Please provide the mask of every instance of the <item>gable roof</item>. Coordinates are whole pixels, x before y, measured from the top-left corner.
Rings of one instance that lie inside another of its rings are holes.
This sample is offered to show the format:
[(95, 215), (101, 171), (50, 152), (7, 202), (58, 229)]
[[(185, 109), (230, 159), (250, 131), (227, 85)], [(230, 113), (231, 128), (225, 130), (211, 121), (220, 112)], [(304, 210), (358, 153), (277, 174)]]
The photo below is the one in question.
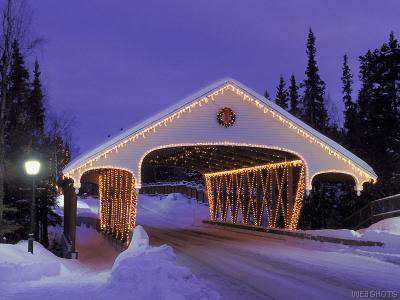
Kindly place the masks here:
[(216, 82), (185, 98), (175, 104), (160, 112), (128, 129), (104, 143), (85, 153), (79, 156), (72, 161), (64, 168), (63, 173), (67, 173), (84, 164), (89, 160), (103, 152), (113, 148), (121, 142), (153, 125), (163, 119), (175, 113), (199, 99), (228, 84), (233, 85), (244, 91), (269, 108), (289, 120), (299, 128), (323, 143), (327, 145), (348, 159), (376, 180), (377, 176), (371, 167), (364, 161), (337, 143), (311, 127), (300, 120), (273, 102), (268, 100), (263, 96), (237, 81), (230, 78), (226, 78)]

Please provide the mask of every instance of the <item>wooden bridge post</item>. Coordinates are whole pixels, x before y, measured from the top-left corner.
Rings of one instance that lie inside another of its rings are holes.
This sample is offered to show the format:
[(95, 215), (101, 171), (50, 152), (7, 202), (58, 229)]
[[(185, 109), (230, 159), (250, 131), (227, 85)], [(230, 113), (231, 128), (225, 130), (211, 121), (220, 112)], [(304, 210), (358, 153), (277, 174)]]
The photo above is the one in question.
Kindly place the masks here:
[(274, 228), (276, 227), (277, 217), (277, 215), (275, 218), (275, 211), (278, 207), (277, 200), (276, 185), (277, 187), (275, 175), (276, 170), (272, 169), (274, 170), (271, 170), (270, 175), (272, 177), (270, 183), (270, 199), (269, 204), (271, 208), (271, 209), (268, 210), (268, 216), (267, 214), (268, 222), (268, 226)]
[(290, 227), (293, 212), (295, 199), (295, 194), (293, 191), (293, 167), (288, 167), (287, 174), (287, 194), (286, 201), (287, 199), (286, 214), (286, 227)]
[(77, 212), (77, 197), (73, 183), (73, 179), (64, 179), (59, 182), (59, 186), (60, 186), (63, 192), (64, 198), (64, 224), (62, 241), (63, 257), (68, 258), (75, 258), (76, 260), (78, 254), (76, 250), (76, 234)]

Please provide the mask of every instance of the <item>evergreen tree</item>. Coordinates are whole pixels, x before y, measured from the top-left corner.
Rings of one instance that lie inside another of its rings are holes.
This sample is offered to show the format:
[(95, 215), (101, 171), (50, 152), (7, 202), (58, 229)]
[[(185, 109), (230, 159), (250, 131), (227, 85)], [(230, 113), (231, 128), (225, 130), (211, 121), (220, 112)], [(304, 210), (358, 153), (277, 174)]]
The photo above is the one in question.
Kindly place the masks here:
[(10, 78), (11, 79), (9, 92), (10, 98), (10, 111), (11, 111), (8, 124), (7, 139), (9, 143), (9, 146), (12, 151), (9, 155), (14, 158), (19, 154), (25, 153), (29, 150), (27, 146), (30, 138), (29, 135), (29, 130), (27, 130), (29, 120), (28, 101), (30, 94), (29, 72), (26, 67), (24, 59), (21, 52), (17, 41), (13, 41), (13, 50), (11, 59)]
[(21, 164), (27, 154), (30, 150), (30, 130), (28, 124), (29, 117), (28, 104), (28, 99), (30, 95), (30, 91), (29, 72), (25, 65), (25, 60), (20, 50), (18, 42), (14, 40), (12, 47), (9, 76), (10, 81), (8, 91), (9, 107), (10, 113), (7, 121), (5, 140), (6, 138), (5, 161), (6, 170), (5, 185), (5, 202), (8, 207), (12, 209), (5, 213), (6, 218), (14, 221), (14, 225), (20, 229), (14, 233), (14, 238), (25, 238), (30, 226), (29, 219), (25, 216), (29, 215), (30, 199), (25, 191), (30, 187), (30, 182), (28, 182)]
[(290, 79), (289, 94), (290, 104), (290, 108), (289, 112), (293, 115), (297, 117), (300, 117), (299, 98), (299, 94), (298, 92), (299, 88), (296, 82), (295, 76), (293, 74)]
[(44, 134), (45, 111), (43, 102), (44, 96), (42, 91), (42, 87), (41, 83), (40, 78), (41, 73), (39, 69), (39, 64), (37, 60), (35, 62), (33, 75), (34, 74), (32, 85), (32, 90), (30, 96), (28, 100), (29, 118), (29, 127), (31, 131), (33, 140), (42, 138)]
[[(370, 164), (378, 175), (378, 183), (364, 186), (361, 198), (357, 198), (353, 189), (354, 182), (346, 182), (334, 187), (335, 194), (329, 198), (341, 200), (336, 202), (338, 210), (331, 210), (330, 214), (338, 214), (343, 225), (345, 219), (369, 202), (378, 198), (395, 194), (400, 192), (400, 81), (400, 45), (391, 32), (388, 42), (377, 49), (368, 51), (360, 57), (360, 77), (361, 85), (356, 104), (352, 99), (352, 78), (346, 55), (343, 61), (342, 83), (343, 99), (345, 106), (345, 138), (346, 146)], [(326, 225), (321, 223), (320, 216), (326, 216), (317, 200), (327, 198), (322, 190), (315, 189), (305, 203), (304, 209), (310, 221), (303, 219), (303, 227), (319, 228)]]
[(350, 69), (348, 63), (348, 58), (346, 53), (343, 58), (342, 77), (341, 76), (342, 84), (343, 101), (345, 109), (345, 114), (344, 127), (345, 131), (351, 135), (355, 134), (356, 127), (357, 113), (357, 108), (355, 104), (352, 99), (352, 89), (353, 77)]
[(315, 36), (310, 28), (307, 41), (307, 47), (306, 51), (308, 59), (306, 73), (305, 71), (306, 78), (303, 83), (304, 87), (303, 108), (303, 120), (308, 124), (319, 131), (326, 132), (328, 127), (328, 114), (324, 102), (325, 84), (319, 75), (319, 71), (316, 60), (316, 55)]
[(288, 109), (288, 94), (285, 86), (285, 82), (283, 77), (281, 74), (279, 81), (279, 82), (276, 93), (275, 102), (275, 103), (281, 107), (286, 110)]
[[(25, 64), (25, 58), (20, 48), (20, 41), (27, 41), (33, 45), (36, 41), (30, 39), (25, 33), (29, 31), (29, 17), (22, 8), (18, 1), (6, 0), (1, 8), (0, 21), (0, 131), (0, 238), (7, 237), (7, 242), (16, 242), (21, 239), (26, 239), (30, 226), (31, 181), (26, 175), (22, 166), (27, 154), (36, 152), (41, 154), (42, 164), (41, 172), (37, 177), (36, 203), (37, 219), (40, 231), (41, 242), (47, 246), (47, 227), (61, 221), (53, 212), (55, 201), (56, 191), (55, 178), (50, 176), (49, 167), (51, 163), (53, 139), (45, 131), (45, 113), (40, 75), (39, 64), (35, 63), (33, 82), (29, 80), (29, 71)], [(59, 171), (69, 158), (69, 144), (60, 151), (59, 157), (60, 164), (55, 168)]]
[(40, 241), (45, 247), (49, 247), (48, 232), (48, 226), (54, 226), (61, 223), (61, 218), (54, 213), (54, 209), (56, 205), (56, 195), (57, 197), (56, 182), (57, 178), (52, 177), (52, 167), (53, 149), (56, 142), (53, 137), (52, 133), (45, 134), (44, 129), (45, 118), (44, 97), (40, 77), (41, 73), (37, 59), (35, 62), (33, 74), (32, 88), (28, 103), (29, 121), (29, 127), (31, 135), (31, 139), (30, 143), (33, 149), (41, 153), (44, 158), (48, 163), (45, 164), (46, 168), (42, 177), (40, 184), (40, 190), (38, 193), (38, 203), (37, 216)]
[(45, 134), (45, 117), (44, 98), (40, 76), (39, 63), (35, 61), (32, 83), (29, 79), (29, 72), (25, 65), (24, 57), (19, 48), (18, 42), (14, 42), (10, 71), (11, 82), (9, 91), (11, 112), (10, 116), (7, 139), (7, 170), (6, 193), (7, 205), (14, 207), (5, 214), (10, 219), (15, 220), (19, 228), (13, 235), (14, 240), (25, 238), (30, 229), (30, 211), (31, 193), (26, 191), (30, 191), (32, 185), (28, 181), (20, 162), (30, 155), (39, 155), (42, 162), (42, 169), (36, 180), (36, 223), (35, 240), (41, 242), (44, 246), (48, 247), (48, 225), (54, 225), (60, 222), (60, 218), (56, 216), (53, 209), (56, 204), (56, 179), (51, 176), (51, 160), (53, 156), (53, 150), (55, 144), (62, 142), (62, 138), (59, 133), (55, 138), (52, 134)]
[(379, 180), (379, 184), (374, 187), (381, 194), (374, 195), (375, 198), (381, 196), (400, 192), (400, 180), (399, 176), (400, 164), (400, 63), (400, 47), (392, 32), (388, 42), (383, 44), (380, 48), (373, 51), (368, 51), (365, 55), (360, 57), (360, 79), (362, 85), (358, 95), (357, 106), (358, 104), (358, 120), (360, 120), (360, 125), (357, 129), (360, 141), (355, 150), (359, 155), (372, 165), (378, 176)]
[(58, 167), (53, 165), (54, 161), (52, 159), (53, 157), (54, 145), (56, 141), (52, 139), (49, 134), (44, 140), (41, 152), (45, 157), (46, 162), (45, 166), (47, 167), (43, 171), (44, 173), (40, 182), (40, 189), (37, 196), (38, 198), (38, 207), (37, 211), (38, 227), (40, 237), (40, 241), (45, 247), (49, 247), (48, 230), (48, 226), (55, 226), (61, 223), (61, 218), (54, 211), (55, 206), (56, 208), (57, 203), (56, 199), (57, 195), (56, 182), (57, 178), (53, 178), (52, 169)]

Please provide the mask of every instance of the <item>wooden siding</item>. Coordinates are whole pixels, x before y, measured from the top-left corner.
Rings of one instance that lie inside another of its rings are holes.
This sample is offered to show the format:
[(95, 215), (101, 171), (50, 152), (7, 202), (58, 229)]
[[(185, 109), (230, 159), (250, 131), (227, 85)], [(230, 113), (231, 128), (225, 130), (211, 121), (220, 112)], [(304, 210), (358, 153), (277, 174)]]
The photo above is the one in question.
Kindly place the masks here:
[[(120, 149), (115, 153), (110, 154), (93, 163), (91, 169), (106, 167), (122, 168), (132, 172), (137, 182), (136, 188), (141, 188), (140, 170), (141, 166), (141, 161), (145, 154), (152, 150), (170, 145), (188, 145), (213, 143), (218, 144), (226, 144), (255, 145), (268, 148), (277, 148), (297, 154), (306, 164), (306, 188), (310, 190), (312, 177), (317, 174), (334, 171), (351, 175), (355, 178), (358, 190), (362, 190), (362, 183), (369, 179), (353, 172), (350, 165), (340, 159), (330, 155), (319, 146), (310, 142), (269, 115), (264, 113), (254, 105), (244, 101), (237, 95), (229, 90), (223, 94), (217, 96), (215, 100), (192, 110), (190, 113), (182, 114), (180, 118), (150, 134)], [(220, 126), (216, 119), (217, 112), (223, 107), (230, 107), (236, 114), (236, 121), (234, 126), (227, 128)], [(78, 187), (80, 183), (80, 176), (83, 174), (73, 173), (75, 185)]]

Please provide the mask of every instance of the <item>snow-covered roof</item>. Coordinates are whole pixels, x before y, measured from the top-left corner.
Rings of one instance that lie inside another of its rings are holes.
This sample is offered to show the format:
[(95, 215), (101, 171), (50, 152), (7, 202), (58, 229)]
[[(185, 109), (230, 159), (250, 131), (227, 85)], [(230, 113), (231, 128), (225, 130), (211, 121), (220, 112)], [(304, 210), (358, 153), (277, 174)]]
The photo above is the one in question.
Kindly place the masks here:
[(67, 173), (83, 164), (88, 160), (106, 150), (114, 147), (122, 141), (156, 123), (160, 120), (172, 114), (202, 97), (227, 84), (231, 84), (241, 89), (258, 100), (271, 109), (274, 110), (292, 122), (298, 127), (302, 129), (315, 138), (326, 144), (338, 152), (345, 157), (349, 159), (356, 165), (376, 179), (377, 176), (371, 167), (364, 161), (337, 143), (311, 127), (282, 108), (273, 102), (267, 99), (253, 90), (239, 82), (231, 78), (225, 78), (209, 85), (197, 92), (185, 98), (173, 105), (145, 120), (128, 129), (104, 143), (81, 155), (72, 161), (64, 168), (63, 173)]

